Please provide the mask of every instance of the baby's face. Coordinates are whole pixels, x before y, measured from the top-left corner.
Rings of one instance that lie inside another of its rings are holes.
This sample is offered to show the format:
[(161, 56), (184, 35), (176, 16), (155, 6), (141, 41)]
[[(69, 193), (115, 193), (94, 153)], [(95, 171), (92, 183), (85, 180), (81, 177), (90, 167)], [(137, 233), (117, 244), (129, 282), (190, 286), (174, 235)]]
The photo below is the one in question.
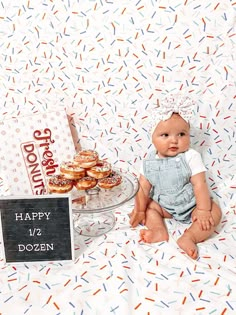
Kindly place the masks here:
[(188, 150), (190, 145), (190, 129), (189, 125), (181, 116), (177, 114), (173, 114), (170, 119), (160, 122), (155, 129), (152, 135), (152, 141), (156, 149), (158, 154), (160, 158), (167, 157), (171, 157), (175, 156), (180, 153), (182, 153)]

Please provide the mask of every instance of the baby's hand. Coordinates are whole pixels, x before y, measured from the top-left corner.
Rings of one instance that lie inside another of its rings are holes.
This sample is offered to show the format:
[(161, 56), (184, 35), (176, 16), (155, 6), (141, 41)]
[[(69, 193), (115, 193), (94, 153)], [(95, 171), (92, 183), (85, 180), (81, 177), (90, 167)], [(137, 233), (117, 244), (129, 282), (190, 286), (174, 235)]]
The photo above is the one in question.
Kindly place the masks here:
[(194, 222), (197, 221), (201, 229), (204, 231), (210, 230), (212, 226), (216, 225), (215, 224), (212, 216), (211, 211), (207, 210), (194, 209), (194, 213), (192, 218)]
[(130, 220), (130, 224), (132, 227), (136, 227), (139, 223), (145, 224), (145, 212), (143, 211), (144, 212), (136, 211), (134, 208), (133, 211), (129, 214)]

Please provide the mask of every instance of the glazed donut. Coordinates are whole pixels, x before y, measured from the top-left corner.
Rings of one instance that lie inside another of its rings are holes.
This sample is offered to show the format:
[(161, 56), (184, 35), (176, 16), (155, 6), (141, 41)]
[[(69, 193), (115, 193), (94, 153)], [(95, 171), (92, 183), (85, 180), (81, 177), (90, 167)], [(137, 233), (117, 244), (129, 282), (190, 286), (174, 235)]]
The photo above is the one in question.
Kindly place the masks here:
[(73, 189), (73, 181), (69, 179), (66, 179), (64, 176), (60, 175), (52, 175), (48, 180), (48, 186), (49, 192), (54, 193), (66, 193)]
[(111, 172), (111, 164), (103, 160), (99, 160), (96, 165), (89, 169), (87, 169), (87, 175), (93, 177), (97, 179), (101, 179), (107, 177)]
[(112, 171), (108, 177), (98, 180), (98, 185), (100, 188), (109, 189), (110, 189), (121, 184), (122, 180), (122, 176), (117, 173), (118, 172)]
[(97, 164), (98, 158), (98, 154), (96, 151), (90, 150), (81, 150), (74, 156), (74, 160), (77, 164), (78, 165), (83, 168), (90, 168)]
[(79, 179), (85, 176), (85, 170), (82, 168), (78, 166), (78, 164), (73, 161), (69, 161), (67, 162), (62, 162), (60, 166), (60, 172), (65, 178), (70, 179)]
[(74, 181), (74, 186), (77, 188), (75, 189), (82, 190), (88, 190), (96, 186), (97, 182), (98, 181), (94, 178), (87, 176), (84, 177), (78, 180)]

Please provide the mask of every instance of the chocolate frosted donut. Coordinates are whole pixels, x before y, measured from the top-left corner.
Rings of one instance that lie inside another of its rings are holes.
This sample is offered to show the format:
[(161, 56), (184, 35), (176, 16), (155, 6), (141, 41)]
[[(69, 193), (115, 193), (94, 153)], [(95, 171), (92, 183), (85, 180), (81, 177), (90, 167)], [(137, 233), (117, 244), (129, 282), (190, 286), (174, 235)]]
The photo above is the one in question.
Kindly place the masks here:
[(73, 161), (70, 161), (66, 162), (62, 162), (62, 164), (60, 166), (60, 171), (63, 176), (68, 179), (79, 179), (85, 176), (85, 171), (83, 168), (79, 167), (77, 163)]
[(97, 184), (97, 180), (94, 178), (87, 176), (85, 177), (84, 177), (78, 180), (74, 181), (74, 186), (77, 188), (75, 189), (82, 190), (88, 190), (96, 186)]
[(103, 160), (99, 160), (96, 165), (87, 170), (87, 175), (88, 175), (97, 179), (100, 179), (109, 176), (109, 175), (111, 172), (111, 164)]
[(66, 179), (64, 176), (60, 175), (52, 175), (48, 180), (48, 188), (49, 192), (54, 193), (66, 193), (72, 190), (73, 186), (73, 181), (69, 179)]
[(110, 189), (121, 184), (122, 180), (122, 178), (117, 172), (113, 171), (112, 171), (108, 177), (98, 180), (98, 185), (100, 188), (109, 189)]

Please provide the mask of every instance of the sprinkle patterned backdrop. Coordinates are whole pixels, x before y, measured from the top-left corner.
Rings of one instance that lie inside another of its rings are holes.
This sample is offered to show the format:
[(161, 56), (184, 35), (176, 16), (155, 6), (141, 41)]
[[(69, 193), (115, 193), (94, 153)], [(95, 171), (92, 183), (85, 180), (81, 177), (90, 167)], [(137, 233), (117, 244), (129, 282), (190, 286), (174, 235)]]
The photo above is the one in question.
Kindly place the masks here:
[[(0, 92), (1, 96), (0, 113), (1, 119), (61, 108), (65, 108), (71, 117), (71, 126), (79, 135), (78, 147), (96, 148), (102, 157), (106, 157), (114, 164), (138, 172), (141, 161), (150, 147), (148, 120), (150, 111), (162, 97), (169, 93), (186, 93), (196, 100), (195, 121), (192, 127), (192, 146), (201, 151), (208, 170), (207, 176), (212, 195), (217, 198), (226, 214), (235, 207), (235, 48), (235, 12), (236, 4), (234, 0), (211, 1), (189, 0), (168, 1), (142, 0), (130, 1), (80, 0), (17, 0), (0, 0)], [(235, 300), (231, 298), (230, 273), (235, 267), (235, 255), (230, 254), (221, 238), (210, 244), (219, 256), (219, 265), (209, 257), (212, 252), (207, 248), (199, 269), (190, 264), (184, 270), (185, 260), (175, 266), (175, 254), (163, 245), (166, 251), (162, 253), (158, 248), (150, 246), (144, 251), (133, 251), (133, 245), (129, 248), (127, 243), (134, 244), (138, 234), (132, 230), (128, 243), (117, 240), (114, 232), (119, 233), (124, 224), (128, 225), (127, 218), (120, 217), (117, 231), (111, 232), (107, 239), (98, 239), (91, 245), (90, 239), (84, 242), (92, 246), (88, 255), (81, 256), (78, 261), (84, 266), (78, 279), (70, 269), (60, 272), (61, 265), (34, 267), (29, 273), (28, 265), (22, 268), (14, 267), (7, 268), (8, 287), (2, 279), (3, 296), (2, 305), (9, 307), (13, 300), (22, 302), (19, 314), (97, 314), (92, 303), (99, 305), (99, 293), (103, 292), (108, 305), (106, 314), (157, 314), (149, 311), (155, 304), (160, 313), (177, 306), (178, 314), (227, 314), (236, 310)], [(165, 281), (173, 276), (177, 282), (183, 275), (192, 281), (187, 293), (184, 288), (177, 286), (172, 300), (162, 295), (159, 302), (146, 290), (149, 285), (157, 291), (170, 289)], [(139, 279), (146, 295), (142, 301), (140, 288), (136, 288), (129, 309), (126, 303), (129, 285), (134, 285), (135, 279), (126, 272), (131, 267), (143, 272), (136, 256), (143, 257), (145, 273)], [(75, 294), (80, 286), (87, 299), (78, 312), (75, 311)], [(159, 261), (170, 264), (170, 271), (159, 276), (154, 271)], [(93, 253), (99, 243), (101, 259), (105, 256), (109, 258), (106, 265), (97, 265)], [(221, 276), (220, 271), (221, 262), (227, 263), (228, 273), (221, 283), (223, 292), (216, 286)], [(95, 278), (87, 273), (86, 264), (92, 266), (98, 282), (94, 290), (86, 288)], [(105, 270), (115, 264), (115, 255), (123, 266), (124, 274)], [(235, 222), (230, 226), (225, 219), (221, 225), (228, 236), (235, 229)], [(114, 286), (120, 298), (119, 303), (106, 296)], [(71, 287), (69, 299), (63, 301), (59, 299), (67, 287)], [(214, 270), (208, 280), (203, 277), (208, 268)], [(211, 288), (206, 296), (203, 284), (211, 282)], [(185, 313), (182, 308), (189, 303), (189, 307)], [(222, 303), (216, 308), (219, 295)], [(118, 244), (117, 251), (112, 246), (113, 242)], [(57, 299), (52, 288), (57, 288)], [(50, 274), (57, 277), (49, 279)], [(38, 296), (42, 296), (35, 305)]]
[(199, 1), (129, 1), (68, 1), (28, 1), (21, 0), (17, 2), (8, 0), (0, 2), (1, 71), (0, 82), (1, 99), (0, 114), (3, 118), (39, 112), (61, 107), (66, 108), (73, 119), (72, 127), (78, 131), (81, 146), (92, 148), (96, 147), (103, 156), (126, 168), (132, 166), (138, 171), (142, 159), (151, 145), (148, 130), (148, 111), (163, 97), (168, 93), (182, 92), (191, 95), (197, 103), (195, 124), (192, 129), (193, 138), (193, 146), (201, 151), (209, 171), (209, 181), (212, 191), (224, 206), (232, 199), (235, 186), (235, 169), (234, 156), (235, 133), (233, 129), (235, 110), (235, 2), (230, 0), (205, 2)]

